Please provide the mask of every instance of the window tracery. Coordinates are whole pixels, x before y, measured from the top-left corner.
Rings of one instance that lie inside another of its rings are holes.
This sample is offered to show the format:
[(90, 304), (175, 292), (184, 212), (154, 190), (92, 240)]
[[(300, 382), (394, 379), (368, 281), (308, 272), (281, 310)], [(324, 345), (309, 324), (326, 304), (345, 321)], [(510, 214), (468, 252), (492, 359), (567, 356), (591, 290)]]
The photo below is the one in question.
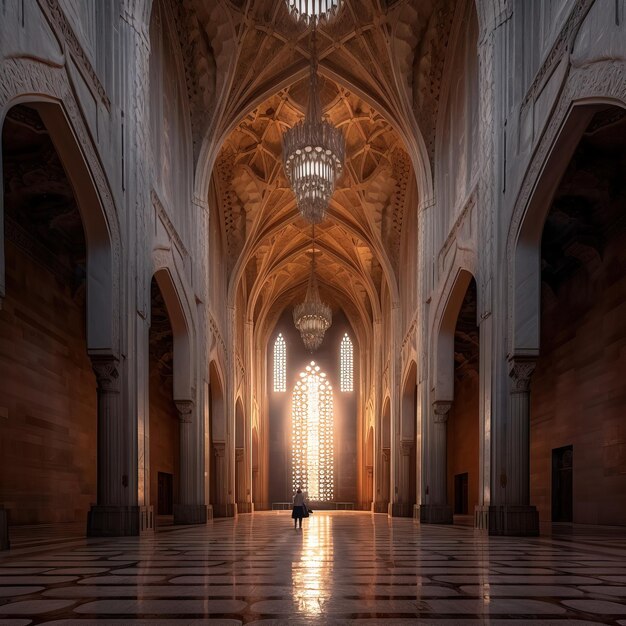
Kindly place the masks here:
[(286, 344), (281, 332), (279, 334), (274, 343), (274, 362), (273, 373), (274, 382), (273, 386), (274, 392), (286, 392)]

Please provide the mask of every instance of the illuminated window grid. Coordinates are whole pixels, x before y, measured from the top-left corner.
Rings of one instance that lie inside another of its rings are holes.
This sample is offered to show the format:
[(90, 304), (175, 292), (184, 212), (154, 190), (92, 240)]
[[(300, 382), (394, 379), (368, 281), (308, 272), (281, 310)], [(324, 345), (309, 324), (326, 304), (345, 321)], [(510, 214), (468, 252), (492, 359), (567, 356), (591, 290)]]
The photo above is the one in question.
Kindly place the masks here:
[(353, 345), (347, 333), (345, 333), (340, 345), (340, 392), (353, 392)]
[(274, 384), (273, 388), (275, 392), (286, 392), (286, 344), (281, 332), (276, 339), (274, 345)]
[(332, 387), (325, 375), (313, 360), (300, 375), (292, 396), (292, 480), (293, 492), (300, 488), (305, 492), (310, 500), (319, 501), (333, 500), (334, 467), (333, 418), (333, 406)]

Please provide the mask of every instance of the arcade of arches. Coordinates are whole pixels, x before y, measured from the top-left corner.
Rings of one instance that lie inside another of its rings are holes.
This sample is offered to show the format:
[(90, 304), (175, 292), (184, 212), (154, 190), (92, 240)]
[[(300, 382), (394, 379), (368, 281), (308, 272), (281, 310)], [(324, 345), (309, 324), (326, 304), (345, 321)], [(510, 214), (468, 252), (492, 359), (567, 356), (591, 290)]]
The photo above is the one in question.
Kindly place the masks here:
[[(316, 441), (319, 479), (320, 506), (412, 518), (415, 524), (472, 526), (492, 535), (539, 535), (557, 523), (626, 527), (626, 3), (622, 0), (344, 0), (335, 18), (318, 26), (317, 37), (322, 113), (346, 136), (346, 162), (325, 219), (312, 230), (299, 214), (282, 165), (281, 135), (305, 115), (312, 29), (289, 14), (284, 0), (138, 0), (9, 2), (0, 7), (1, 198), (0, 203), (0, 543), (4, 549), (22, 526), (74, 523), (90, 536), (142, 535), (168, 524), (196, 524), (283, 507), (293, 498), (295, 389), (300, 372), (314, 359), (332, 388), (332, 423)], [(293, 325), (292, 310), (304, 297), (314, 247), (321, 298), (332, 307), (333, 322), (320, 349), (311, 357)], [(283, 370), (280, 388), (273, 386), (276, 354)], [(340, 350), (347, 336), (350, 358)]]

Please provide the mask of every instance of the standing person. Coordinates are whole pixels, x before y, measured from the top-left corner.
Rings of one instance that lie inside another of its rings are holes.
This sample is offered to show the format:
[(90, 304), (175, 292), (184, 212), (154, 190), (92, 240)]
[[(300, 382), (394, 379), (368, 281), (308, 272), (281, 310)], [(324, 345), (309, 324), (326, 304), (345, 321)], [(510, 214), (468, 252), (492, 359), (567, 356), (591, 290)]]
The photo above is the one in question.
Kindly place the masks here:
[(304, 495), (299, 487), (293, 499), (292, 519), (294, 520), (294, 529), (298, 528), (296, 527), (302, 528), (302, 520), (307, 512), (307, 507)]

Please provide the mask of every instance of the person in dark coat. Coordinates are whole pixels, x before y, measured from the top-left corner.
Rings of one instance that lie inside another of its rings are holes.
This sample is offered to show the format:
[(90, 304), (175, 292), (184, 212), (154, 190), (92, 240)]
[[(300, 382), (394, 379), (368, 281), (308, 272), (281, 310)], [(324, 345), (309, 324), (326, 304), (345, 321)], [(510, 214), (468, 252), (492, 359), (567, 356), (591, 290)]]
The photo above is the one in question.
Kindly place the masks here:
[(294, 521), (294, 529), (298, 528), (296, 527), (302, 528), (302, 520), (307, 512), (307, 507), (304, 495), (299, 487), (295, 495), (294, 494), (293, 503), (292, 514), (291, 516)]

